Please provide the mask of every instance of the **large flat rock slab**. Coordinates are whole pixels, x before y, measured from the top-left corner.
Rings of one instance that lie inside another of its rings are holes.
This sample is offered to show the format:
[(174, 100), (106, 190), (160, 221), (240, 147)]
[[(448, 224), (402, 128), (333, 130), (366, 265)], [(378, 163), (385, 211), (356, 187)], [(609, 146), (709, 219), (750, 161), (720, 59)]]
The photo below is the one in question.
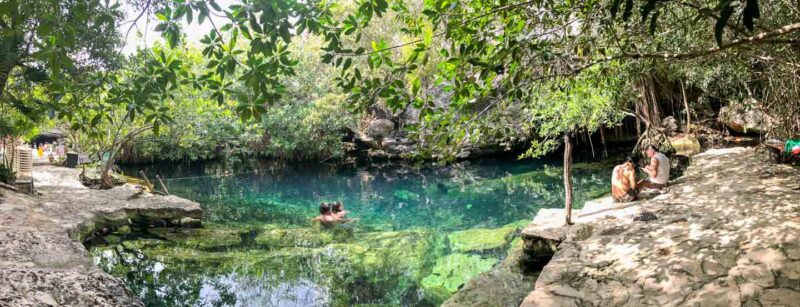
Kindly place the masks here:
[[(524, 299), (522, 306), (795, 306), (800, 305), (800, 170), (787, 166), (768, 163), (766, 155), (749, 148), (731, 148), (704, 152), (694, 157), (692, 164), (681, 178), (672, 183), (667, 192), (649, 196), (643, 200), (626, 204), (616, 204), (603, 200), (591, 202), (578, 214), (576, 220), (585, 233), (581, 235), (566, 235), (558, 250), (536, 281), (535, 290)], [(633, 221), (633, 215), (644, 210), (655, 213), (658, 219), (650, 222)]]
[(203, 218), (200, 204), (174, 196), (137, 195), (137, 191), (133, 186), (125, 185), (109, 190), (92, 190), (82, 186), (78, 180), (79, 170), (44, 165), (33, 168), (36, 188), (40, 195), (30, 196), (6, 190), (1, 191), (0, 202), (0, 306), (49, 306), (54, 305), (91, 306), (143, 306), (141, 300), (129, 291), (121, 280), (102, 271), (93, 264), (81, 241), (106, 228), (110, 228), (131, 223), (181, 225), (186, 219), (197, 220)]

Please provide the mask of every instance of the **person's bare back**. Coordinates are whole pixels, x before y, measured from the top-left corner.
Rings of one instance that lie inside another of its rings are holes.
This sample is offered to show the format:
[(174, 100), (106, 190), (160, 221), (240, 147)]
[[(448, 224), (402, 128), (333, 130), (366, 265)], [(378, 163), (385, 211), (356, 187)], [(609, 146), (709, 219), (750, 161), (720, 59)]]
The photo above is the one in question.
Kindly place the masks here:
[[(325, 203), (321, 203), (319, 209), (320, 215), (316, 217), (311, 219), (311, 223), (318, 222), (323, 226), (327, 228), (335, 226), (339, 224), (349, 223), (358, 220), (356, 219), (345, 218), (344, 215), (348, 212), (343, 210), (343, 207), (340, 202), (333, 204)], [(339, 212), (334, 212), (333, 208), (338, 208)]]
[(631, 159), (629, 159), (624, 163), (616, 166), (612, 171), (612, 197), (619, 202), (626, 202), (633, 201), (636, 197), (637, 192), (636, 190), (635, 169)]

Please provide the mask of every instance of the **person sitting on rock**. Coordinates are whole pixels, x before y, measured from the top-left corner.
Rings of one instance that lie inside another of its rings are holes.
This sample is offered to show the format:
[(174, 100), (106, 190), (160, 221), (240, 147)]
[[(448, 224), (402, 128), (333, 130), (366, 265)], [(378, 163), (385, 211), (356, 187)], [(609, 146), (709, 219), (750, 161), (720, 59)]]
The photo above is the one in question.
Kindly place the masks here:
[(612, 198), (617, 202), (630, 202), (636, 199), (638, 193), (636, 180), (635, 177), (635, 169), (632, 157), (627, 157), (623, 163), (615, 166), (612, 172), (611, 184)]
[(346, 214), (347, 216), (348, 211), (344, 210), (344, 206), (342, 202), (336, 201), (338, 202), (333, 203), (332, 205), (332, 209), (333, 215), (339, 218), (340, 219), (345, 219)]
[(646, 150), (646, 154), (650, 159), (650, 164), (645, 168), (641, 168), (649, 177), (640, 181), (637, 185), (637, 189), (640, 191), (645, 188), (654, 189), (661, 189), (666, 187), (669, 178), (670, 166), (670, 160), (662, 153), (658, 152), (655, 146), (649, 145)]

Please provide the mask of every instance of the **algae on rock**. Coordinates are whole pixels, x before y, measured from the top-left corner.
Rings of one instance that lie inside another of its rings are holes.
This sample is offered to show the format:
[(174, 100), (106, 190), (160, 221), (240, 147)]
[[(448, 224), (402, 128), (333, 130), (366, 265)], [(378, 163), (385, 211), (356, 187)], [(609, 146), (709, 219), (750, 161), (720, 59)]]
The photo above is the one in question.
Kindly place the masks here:
[(450, 254), (437, 260), (435, 265), (432, 270), (431, 274), (422, 280), (421, 285), (425, 292), (425, 296), (435, 298), (430, 301), (444, 301), (460, 288), (464, 284), (474, 277), (482, 273), (491, 269), (499, 260), (495, 258), (483, 258), (479, 255), (457, 254)]
[(500, 228), (494, 229), (483, 229), (479, 228), (453, 232), (448, 235), (451, 248), (454, 253), (496, 253), (502, 251), (506, 247), (509, 237), (519, 228), (514, 225), (511, 225)]

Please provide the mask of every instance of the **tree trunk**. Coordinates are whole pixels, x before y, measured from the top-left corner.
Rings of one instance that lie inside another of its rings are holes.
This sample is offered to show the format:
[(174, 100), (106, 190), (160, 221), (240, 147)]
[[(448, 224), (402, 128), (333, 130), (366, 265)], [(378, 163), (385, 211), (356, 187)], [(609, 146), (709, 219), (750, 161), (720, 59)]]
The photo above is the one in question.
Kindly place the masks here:
[(571, 176), (572, 152), (572, 142), (571, 137), (568, 132), (564, 137), (565, 149), (564, 151), (563, 176), (565, 192), (565, 207), (566, 225), (573, 225), (572, 218), (572, 180)]
[(600, 131), (601, 142), (603, 147), (604, 158), (608, 158), (608, 154), (606, 145), (605, 140), (605, 131), (604, 127), (601, 126), (599, 131)]
[(114, 151), (109, 154), (109, 158), (105, 163), (102, 170), (100, 180), (100, 189), (112, 189), (115, 185), (113, 179), (111, 175), (111, 171), (115, 163), (116, 155), (116, 151)]
[(690, 113), (691, 111), (689, 107), (687, 98), (686, 96), (684, 84), (682, 80), (680, 82), (682, 95), (685, 109), (686, 111), (686, 127), (685, 131), (687, 134), (691, 132), (691, 115)]

